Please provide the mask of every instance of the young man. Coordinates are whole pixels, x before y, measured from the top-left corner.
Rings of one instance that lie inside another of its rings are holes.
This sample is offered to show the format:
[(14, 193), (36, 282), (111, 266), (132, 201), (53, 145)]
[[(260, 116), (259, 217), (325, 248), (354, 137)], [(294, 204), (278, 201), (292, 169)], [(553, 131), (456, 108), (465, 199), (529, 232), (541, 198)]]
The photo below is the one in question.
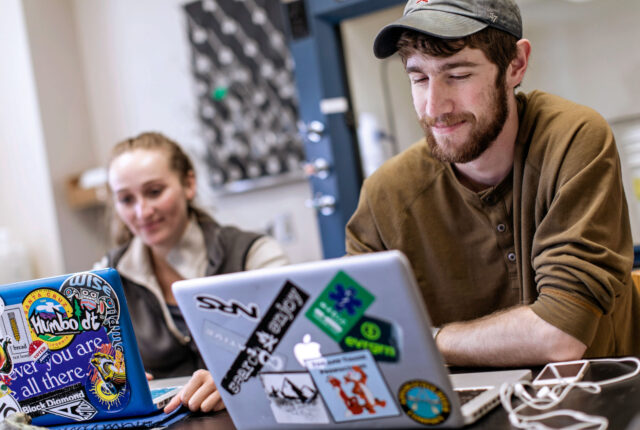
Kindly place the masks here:
[(518, 366), (589, 357), (640, 354), (640, 298), (631, 281), (633, 254), (627, 207), (622, 184), (619, 160), (612, 132), (604, 119), (593, 110), (539, 91), (514, 94), (525, 74), (532, 45), (523, 38), (519, 7), (511, 0), (409, 0), (402, 18), (382, 29), (374, 42), (374, 52), (380, 59), (399, 51), (409, 76), (415, 108), (427, 138), (387, 162), (364, 183), (358, 208), (347, 225), (347, 252), (353, 254), (399, 248), (411, 262), (434, 326), (440, 327), (435, 339), (447, 363), (458, 365)]

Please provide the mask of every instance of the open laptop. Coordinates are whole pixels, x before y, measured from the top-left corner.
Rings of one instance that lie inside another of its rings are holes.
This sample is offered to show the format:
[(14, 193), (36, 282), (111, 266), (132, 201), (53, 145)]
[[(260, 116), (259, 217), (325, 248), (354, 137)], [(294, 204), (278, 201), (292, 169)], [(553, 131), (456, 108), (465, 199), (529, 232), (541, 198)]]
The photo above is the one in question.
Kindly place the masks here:
[(35, 426), (48, 426), (65, 425), (79, 429), (89, 422), (92, 428), (100, 428), (100, 423), (109, 428), (118, 428), (120, 424), (147, 426), (165, 421), (168, 417), (159, 410), (166, 402), (167, 392), (175, 392), (175, 387), (158, 386), (156, 402), (150, 390), (138, 349), (119, 275), (115, 269), (103, 269), (0, 286), (0, 421), (17, 412), (29, 413)]
[[(424, 426), (459, 427), (472, 422), (499, 403), (499, 386), (503, 383), (532, 378), (529, 370), (449, 375), (432, 337), (430, 320), (406, 257), (397, 250), (380, 253), (182, 281), (173, 284), (174, 295), (233, 421), (238, 429), (341, 427), (419, 427)], [(453, 387), (465, 391), (473, 390), (477, 396), (463, 405)]]

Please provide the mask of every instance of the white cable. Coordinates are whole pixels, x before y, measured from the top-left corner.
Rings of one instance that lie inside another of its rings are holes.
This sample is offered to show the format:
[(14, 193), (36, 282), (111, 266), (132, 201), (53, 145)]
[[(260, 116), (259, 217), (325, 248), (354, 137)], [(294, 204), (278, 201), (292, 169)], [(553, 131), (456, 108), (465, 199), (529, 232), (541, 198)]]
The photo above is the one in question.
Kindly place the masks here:
[[(572, 425), (562, 428), (566, 430), (580, 430), (584, 429), (603, 430), (608, 427), (608, 420), (603, 417), (588, 415), (578, 411), (565, 409), (533, 415), (523, 415), (519, 413), (528, 406), (538, 410), (543, 410), (557, 405), (560, 401), (549, 402), (543, 404), (526, 392), (514, 389), (516, 385), (507, 383), (501, 386), (500, 397), (503, 406), (507, 412), (510, 422), (514, 427), (529, 430), (556, 430), (556, 428), (547, 426), (539, 421), (562, 416), (569, 416), (579, 422)], [(515, 408), (512, 407), (511, 400), (512, 395), (516, 395), (524, 402)], [(562, 400), (566, 394), (565, 394), (558, 400)], [(521, 391), (517, 395), (516, 391)], [(525, 387), (522, 383), (521, 387)]]
[[(565, 416), (571, 417), (579, 422), (563, 428), (567, 430), (580, 430), (584, 429), (603, 430), (608, 427), (608, 420), (603, 417), (585, 414), (579, 411), (564, 409), (532, 415), (524, 415), (519, 412), (528, 407), (540, 411), (545, 411), (558, 405), (567, 395), (575, 387), (594, 394), (600, 393), (602, 386), (620, 382), (632, 378), (640, 373), (640, 359), (633, 357), (619, 358), (591, 359), (589, 363), (618, 362), (632, 362), (636, 365), (635, 370), (620, 376), (599, 381), (588, 381), (565, 383), (560, 383), (550, 387), (546, 386), (539, 389), (535, 396), (531, 395), (528, 390), (535, 391), (535, 387), (529, 382), (523, 381), (516, 383), (505, 383), (500, 388), (500, 400), (508, 415), (511, 424), (517, 428), (529, 430), (555, 430), (556, 428), (547, 426), (539, 421), (556, 417)], [(521, 400), (522, 404), (514, 408), (512, 402), (513, 395)], [(552, 366), (551, 368), (557, 379), (562, 380), (556, 369)]]
[(640, 359), (633, 357), (625, 357), (621, 358), (613, 358), (593, 359), (587, 360), (591, 363), (610, 362), (626, 362), (624, 361), (632, 362), (636, 364), (635, 370), (627, 374), (618, 377), (596, 382), (599, 386), (620, 382), (633, 377), (640, 373)]

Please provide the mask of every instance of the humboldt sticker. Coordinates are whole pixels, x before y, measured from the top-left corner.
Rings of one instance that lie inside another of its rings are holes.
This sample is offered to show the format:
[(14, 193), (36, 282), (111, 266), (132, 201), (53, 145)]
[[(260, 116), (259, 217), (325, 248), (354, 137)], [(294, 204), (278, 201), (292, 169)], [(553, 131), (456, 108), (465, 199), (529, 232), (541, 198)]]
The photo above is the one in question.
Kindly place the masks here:
[(369, 349), (377, 361), (398, 362), (400, 353), (398, 343), (398, 336), (393, 326), (388, 322), (364, 315), (352, 328), (342, 340), (340, 344), (343, 351), (349, 351)]
[(75, 317), (73, 308), (66, 298), (56, 291), (52, 289), (43, 288), (35, 290), (26, 296), (23, 302), (23, 308), (25, 315), (29, 322), (33, 340), (39, 339), (45, 342), (50, 350), (58, 350), (67, 346), (73, 339), (75, 335), (80, 332), (81, 322)]
[(350, 329), (356, 324), (370, 304), (375, 300), (374, 296), (345, 273), (340, 271), (333, 279), (311, 306), (305, 314), (312, 322), (337, 342), (341, 341)]
[(380, 418), (399, 415), (400, 413), (394, 402), (393, 398), (369, 350), (364, 350), (332, 355), (306, 361), (307, 367), (323, 399), (336, 422), (341, 422)]
[(259, 373), (260, 379), (269, 399), (272, 412), (277, 423), (288, 424), (326, 424), (330, 422), (327, 412), (310, 375), (306, 372), (289, 372), (285, 373)]
[(308, 299), (309, 295), (288, 280), (270, 306), (245, 344), (245, 348), (236, 358), (221, 382), (222, 387), (233, 395), (240, 392), (242, 384), (259, 372), (269, 361), (275, 349)]
[(446, 421), (451, 411), (451, 403), (443, 391), (436, 386), (428, 382), (419, 380), (405, 382), (398, 391), (398, 400), (405, 414), (415, 421), (425, 425), (438, 425)]

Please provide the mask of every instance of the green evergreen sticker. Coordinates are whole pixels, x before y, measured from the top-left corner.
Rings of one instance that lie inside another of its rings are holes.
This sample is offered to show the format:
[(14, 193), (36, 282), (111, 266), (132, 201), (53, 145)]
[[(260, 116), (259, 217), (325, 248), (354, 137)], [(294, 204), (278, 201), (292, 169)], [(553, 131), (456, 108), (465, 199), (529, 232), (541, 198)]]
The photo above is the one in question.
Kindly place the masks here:
[(340, 342), (350, 329), (358, 322), (365, 311), (375, 299), (373, 295), (345, 273), (340, 270), (304, 315), (323, 331), (337, 342)]
[(366, 349), (370, 350), (375, 360), (380, 361), (395, 362), (399, 361), (399, 356), (400, 350), (399, 346), (400, 336), (400, 331), (389, 322), (379, 319), (363, 315), (361, 319), (348, 331), (345, 337), (341, 340), (340, 345), (343, 351), (354, 351)]

